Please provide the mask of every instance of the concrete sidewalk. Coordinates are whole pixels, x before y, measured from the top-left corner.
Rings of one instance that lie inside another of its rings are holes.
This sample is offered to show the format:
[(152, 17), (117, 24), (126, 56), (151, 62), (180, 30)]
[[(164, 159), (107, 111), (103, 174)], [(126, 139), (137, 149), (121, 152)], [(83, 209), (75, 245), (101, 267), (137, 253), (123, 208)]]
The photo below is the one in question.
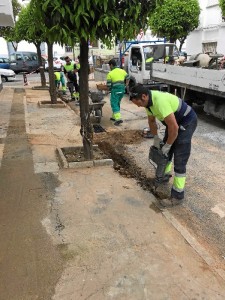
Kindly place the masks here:
[[(40, 226), (44, 227), (64, 261), (64, 269), (55, 287), (55, 291), (51, 298), (55, 300), (79, 300), (88, 299), (97, 300), (114, 299), (118, 300), (169, 299), (225, 299), (225, 285), (223, 272), (218, 265), (214, 265), (214, 260), (204, 250), (199, 248), (196, 240), (185, 232), (181, 225), (176, 223), (168, 212), (162, 214), (154, 205), (155, 197), (140, 187), (134, 179), (123, 177), (110, 166), (76, 169), (60, 169), (55, 151), (56, 147), (76, 146), (81, 144), (79, 115), (68, 107), (59, 109), (53, 108), (39, 108), (37, 104), (39, 100), (49, 100), (47, 91), (36, 91), (26, 88), (26, 95), (24, 101), (26, 128), (33, 155), (34, 174), (51, 173), (60, 183), (56, 186), (54, 195), (48, 203), (48, 210), (40, 220)], [(143, 121), (137, 121), (134, 125), (126, 123), (116, 129), (109, 120), (111, 112), (108, 99), (104, 109), (102, 125), (110, 131), (126, 130), (128, 128), (143, 128), (146, 123), (143, 112), (133, 106), (129, 111), (123, 110), (123, 116), (135, 119), (143, 113)], [(0, 118), (3, 131), (1, 149), (4, 150), (4, 138), (7, 134), (7, 122), (10, 112), (10, 97), (0, 94), (1, 102)], [(16, 295), (12, 300), (42, 299), (29, 296), (18, 299)], [(9, 95), (13, 90), (8, 89)]]

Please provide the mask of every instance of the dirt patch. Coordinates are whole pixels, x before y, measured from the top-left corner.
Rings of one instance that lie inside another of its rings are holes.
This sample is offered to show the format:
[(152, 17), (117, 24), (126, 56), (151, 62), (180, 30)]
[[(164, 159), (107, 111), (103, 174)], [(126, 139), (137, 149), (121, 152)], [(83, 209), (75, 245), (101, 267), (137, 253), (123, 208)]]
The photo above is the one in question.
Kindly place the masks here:
[[(62, 148), (62, 151), (68, 163), (73, 162), (82, 162), (86, 161), (85, 157), (84, 156), (84, 152), (83, 147), (70, 147), (68, 148)], [(93, 159), (96, 160), (108, 159), (109, 157), (104, 153), (97, 147), (93, 147)]]
[(97, 144), (107, 141), (110, 145), (117, 145), (130, 144), (139, 143), (143, 140), (142, 131), (140, 130), (128, 130), (126, 131), (106, 132), (96, 135), (94, 135), (94, 143)]
[(94, 136), (94, 143), (98, 145), (101, 150), (113, 160), (114, 164), (114, 169), (122, 176), (135, 178), (140, 185), (144, 190), (148, 190), (154, 193), (154, 178), (147, 177), (144, 173), (140, 167), (138, 167), (134, 160), (126, 150), (126, 145), (133, 144), (137, 144), (143, 141), (142, 130), (129, 130), (121, 132), (116, 132), (100, 133)]

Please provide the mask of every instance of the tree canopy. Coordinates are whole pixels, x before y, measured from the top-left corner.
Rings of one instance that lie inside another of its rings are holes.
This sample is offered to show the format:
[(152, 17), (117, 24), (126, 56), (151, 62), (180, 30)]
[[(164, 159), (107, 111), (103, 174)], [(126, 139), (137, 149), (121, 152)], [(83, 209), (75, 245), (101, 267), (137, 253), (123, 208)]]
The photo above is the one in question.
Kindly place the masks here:
[(177, 1), (171, 0), (162, 0), (158, 2), (155, 10), (151, 16), (149, 20), (149, 25), (152, 31), (152, 33), (160, 37), (164, 37), (173, 42), (179, 40), (182, 44), (189, 33), (199, 26), (199, 21), (200, 8), (198, 0), (188, 0), (190, 1), (182, 0)]
[(31, 4), (35, 6), (41, 22), (47, 27), (47, 35), (50, 42), (58, 42), (73, 46), (75, 42), (80, 42), (80, 63), (81, 67), (79, 76), (80, 90), (81, 133), (83, 140), (85, 158), (90, 159), (93, 157), (92, 146), (92, 128), (90, 120), (88, 93), (88, 41), (99, 39), (108, 46), (115, 41), (115, 37), (120, 41), (134, 36), (134, 32), (142, 28), (146, 28), (149, 14), (155, 7), (156, 0), (92, 0), (37, 0), (31, 0)]
[[(39, 21), (36, 14), (35, 13), (34, 7), (32, 7), (29, 3), (27, 6), (23, 7), (20, 13), (19, 12), (19, 17), (15, 25), (15, 26), (8, 36), (8, 41), (14, 41), (18, 43), (23, 40), (24, 40), (30, 43), (34, 43), (37, 49), (38, 59), (40, 68), (42, 65), (42, 60), (40, 47), (41, 43), (45, 41), (44, 37), (44, 33), (37, 24), (39, 23)], [(44, 70), (40, 70), (42, 86), (46, 86), (46, 79), (44, 74)]]
[[(54, 42), (59, 39), (60, 41), (66, 40), (68, 45), (73, 45), (75, 37), (78, 42), (82, 39), (89, 40), (95, 40), (96, 38), (101, 40), (108, 46), (116, 35), (120, 39), (128, 37), (132, 37), (135, 29), (146, 28), (147, 23), (146, 20), (149, 14), (155, 7), (156, 0), (120, 0), (122, 1), (113, 0), (109, 1), (105, 0), (96, 0), (92, 1), (86, 0), (77, 0), (73, 1), (69, 0), (32, 0), (39, 9), (44, 22), (47, 27), (50, 28), (52, 41)], [(72, 29), (73, 34), (70, 33)]]
[(222, 11), (222, 16), (225, 17), (225, 0), (219, 0), (219, 5)]

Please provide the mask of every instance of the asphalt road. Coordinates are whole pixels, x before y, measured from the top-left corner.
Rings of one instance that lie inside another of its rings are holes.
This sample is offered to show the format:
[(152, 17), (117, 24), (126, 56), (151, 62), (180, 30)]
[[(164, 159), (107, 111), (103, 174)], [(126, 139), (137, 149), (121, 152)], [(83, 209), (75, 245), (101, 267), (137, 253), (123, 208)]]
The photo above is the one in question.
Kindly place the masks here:
[[(14, 80), (10, 79), (9, 80), (8, 82), (3, 82), (3, 87), (6, 86), (10, 87), (19, 86), (23, 85), (23, 75), (21, 74), (17, 74)], [(28, 82), (40, 82), (40, 74), (35, 73), (33, 74), (27, 75)], [(46, 78), (47, 81), (48, 79), (48, 74), (49, 73), (45, 72)]]

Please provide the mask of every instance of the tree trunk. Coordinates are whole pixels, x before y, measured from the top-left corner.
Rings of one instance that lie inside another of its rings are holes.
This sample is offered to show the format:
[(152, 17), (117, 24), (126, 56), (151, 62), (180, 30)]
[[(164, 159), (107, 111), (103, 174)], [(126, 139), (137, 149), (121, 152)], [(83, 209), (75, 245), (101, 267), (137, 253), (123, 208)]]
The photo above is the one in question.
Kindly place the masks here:
[[(9, 42), (7, 42), (7, 48), (9, 57), (13, 52), (17, 51), (17, 43)], [(16, 44), (16, 49), (15, 47)]]
[(186, 37), (179, 39), (180, 44), (179, 49), (180, 52), (186, 39)]
[(47, 44), (48, 48), (48, 54), (49, 72), (49, 85), (50, 85), (49, 89), (51, 101), (52, 104), (56, 104), (57, 102), (57, 95), (55, 83), (54, 69), (53, 66), (53, 44), (48, 42)]
[(82, 38), (80, 45), (80, 75), (79, 79), (80, 93), (80, 108), (81, 124), (81, 128), (80, 132), (82, 136), (83, 140), (84, 156), (86, 160), (90, 160), (93, 159), (93, 132), (92, 125), (90, 121), (89, 102), (89, 95), (88, 72), (88, 42), (83, 39)]
[(38, 60), (39, 64), (40, 78), (41, 76), (41, 83), (42, 87), (46, 87), (46, 79), (44, 71), (43, 63), (42, 59), (40, 46), (41, 44), (39, 41), (36, 45), (37, 51)]

